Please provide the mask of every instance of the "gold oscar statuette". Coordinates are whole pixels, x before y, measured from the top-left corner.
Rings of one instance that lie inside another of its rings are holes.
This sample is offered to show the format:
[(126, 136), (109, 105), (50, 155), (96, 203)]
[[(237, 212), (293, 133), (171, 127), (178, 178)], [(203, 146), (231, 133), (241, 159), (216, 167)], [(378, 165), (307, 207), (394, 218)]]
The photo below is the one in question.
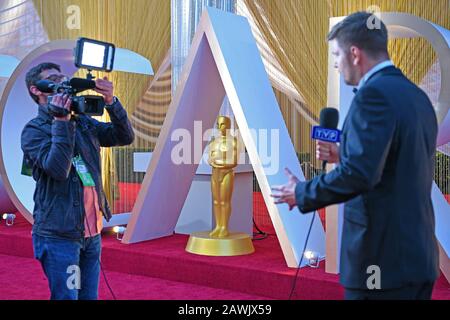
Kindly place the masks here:
[(254, 248), (250, 236), (245, 233), (237, 233), (229, 231), (228, 226), (232, 210), (232, 197), (234, 185), (234, 169), (237, 165), (238, 154), (237, 139), (230, 134), (231, 122), (230, 117), (219, 116), (217, 120), (217, 126), (220, 132), (220, 136), (215, 138), (210, 142), (208, 163), (212, 168), (211, 183), (211, 187), (213, 202), (213, 212), (216, 223), (215, 228), (211, 231), (193, 233), (190, 237), (186, 249), (188, 252), (202, 255), (217, 256), (233, 256), (254, 253)]

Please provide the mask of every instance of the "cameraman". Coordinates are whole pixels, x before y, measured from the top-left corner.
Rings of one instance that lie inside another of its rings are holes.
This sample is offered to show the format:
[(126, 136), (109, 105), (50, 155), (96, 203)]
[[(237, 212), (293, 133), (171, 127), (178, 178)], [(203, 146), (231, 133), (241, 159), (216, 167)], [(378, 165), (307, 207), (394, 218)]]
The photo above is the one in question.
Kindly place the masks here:
[[(100, 155), (100, 147), (122, 146), (131, 144), (134, 139), (134, 134), (126, 112), (113, 93), (113, 85), (107, 78), (97, 79), (95, 91), (103, 95), (111, 123), (102, 123), (82, 114), (73, 116), (55, 117), (49, 113), (47, 100), (50, 94), (41, 92), (36, 86), (37, 81), (45, 79), (60, 83), (68, 78), (61, 73), (60, 66), (52, 63), (41, 63), (26, 73), (26, 84), (32, 98), (38, 105), (38, 116), (30, 121), (23, 130), (21, 140), (22, 149), (26, 160), (33, 170), (33, 178), (37, 181), (34, 196), (35, 205), (33, 214), (34, 222), (32, 234), (34, 254), (41, 264), (48, 279), (52, 299), (88, 300), (98, 298), (98, 290), (100, 266), (102, 217), (109, 221), (111, 214), (102, 186)], [(70, 110), (71, 100), (69, 96), (59, 93), (52, 96), (52, 105)]]

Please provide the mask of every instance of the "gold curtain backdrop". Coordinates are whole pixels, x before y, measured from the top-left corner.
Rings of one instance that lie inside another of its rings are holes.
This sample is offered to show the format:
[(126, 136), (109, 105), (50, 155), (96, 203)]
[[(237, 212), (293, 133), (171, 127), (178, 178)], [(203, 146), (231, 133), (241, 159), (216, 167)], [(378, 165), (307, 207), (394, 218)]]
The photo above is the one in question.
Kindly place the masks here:
[(156, 145), (167, 111), (171, 101), (171, 89), (172, 77), (170, 56), (170, 49), (160, 67), (160, 68), (156, 73), (151, 84), (138, 104), (131, 116), (131, 122), (135, 131), (138, 147), (152, 151)]
[[(170, 1), (152, 0), (34, 0), (35, 6), (50, 40), (65, 39), (76, 39), (81, 36), (113, 43), (118, 47), (125, 48), (137, 52), (151, 61), (153, 68), (157, 70), (170, 46)], [(128, 111), (132, 112), (150, 83), (151, 78), (147, 76), (117, 72), (106, 75), (114, 82), (117, 94), (126, 106)], [(81, 13), (81, 20), (80, 29), (69, 29), (66, 24), (70, 15), (67, 11), (70, 6), (79, 6)], [(102, 77), (105, 74), (97, 74)]]
[(300, 94), (304, 97), (307, 106), (317, 116), (326, 103), (327, 73), (327, 61), (328, 47), (325, 39), (328, 29), (329, 5), (328, 1), (318, 0), (305, 1), (295, 0), (280, 1), (266, 0), (244, 0), (255, 21), (257, 26), (264, 36), (266, 41), (286, 74)]
[[(281, 1), (265, 0), (244, 0), (257, 24), (282, 67), (299, 92), (305, 99), (307, 105), (317, 116), (326, 103), (328, 51), (326, 36), (329, 30), (329, 17), (344, 16), (356, 11), (365, 10), (372, 6), (378, 6), (381, 11), (409, 13), (423, 18), (446, 28), (450, 28), (450, 5), (448, 0), (285, 0)], [(436, 58), (430, 44), (422, 39), (400, 39), (390, 41), (389, 48), (393, 61), (414, 82), (419, 83)]]
[[(415, 15), (450, 29), (450, 2), (446, 0), (277, 0), (239, 0), (246, 5), (257, 27), (262, 34), (270, 49), (285, 73), (298, 91), (299, 95), (304, 98), (304, 105), (317, 120), (321, 109), (326, 106), (327, 94), (328, 45), (326, 38), (329, 28), (329, 17), (345, 16), (353, 12), (366, 10), (372, 6), (377, 6), (381, 12), (403, 12)], [(436, 60), (435, 54), (430, 44), (422, 38), (415, 39), (394, 39), (389, 42), (389, 52), (394, 63), (416, 84), (420, 84), (423, 79)], [(311, 142), (310, 134), (313, 123), (304, 116), (297, 118), (297, 112), (290, 112), (283, 110), (292, 108), (291, 99), (286, 99), (282, 93), (275, 91), (293, 142), (302, 161), (308, 161), (309, 167), (320, 168), (320, 163), (315, 158), (315, 145)], [(318, 170), (304, 173), (312, 175)]]

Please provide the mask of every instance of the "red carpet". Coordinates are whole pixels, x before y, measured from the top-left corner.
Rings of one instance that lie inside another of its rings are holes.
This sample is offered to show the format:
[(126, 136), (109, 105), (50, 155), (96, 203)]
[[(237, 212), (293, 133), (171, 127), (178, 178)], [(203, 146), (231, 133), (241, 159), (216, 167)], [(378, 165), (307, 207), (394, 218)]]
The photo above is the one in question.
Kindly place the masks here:
[[(232, 257), (208, 257), (189, 254), (183, 250), (187, 242), (187, 236), (177, 235), (133, 245), (123, 245), (111, 235), (104, 235), (102, 260), (111, 286), (119, 299), (236, 299), (240, 300), (269, 298), (276, 299), (287, 299), (294, 279), (295, 270), (286, 267), (277, 239), (273, 236), (261, 241), (254, 241), (256, 253), (248, 256)], [(38, 262), (32, 259), (31, 226), (20, 217), (14, 226), (9, 228), (0, 224), (0, 299), (47, 299), (49, 295), (45, 279)], [(300, 271), (294, 299), (342, 299), (343, 291), (338, 282), (338, 276), (324, 273), (323, 264), (320, 269), (304, 268)], [(433, 299), (450, 299), (450, 287), (445, 279), (441, 277), (433, 293)], [(102, 279), (100, 294), (100, 299), (112, 299)]]
[[(108, 281), (115, 295), (118, 300), (183, 300), (187, 299), (194, 300), (259, 300), (268, 298), (231, 291), (184, 283), (143, 276), (140, 276), (114, 272), (106, 270), (105, 273)], [(0, 300), (45, 300), (50, 297), (50, 293), (48, 289), (47, 281), (38, 261), (28, 258), (0, 255), (0, 288)], [(100, 279), (99, 299), (106, 300), (112, 300), (113, 298), (105, 283), (103, 276)]]

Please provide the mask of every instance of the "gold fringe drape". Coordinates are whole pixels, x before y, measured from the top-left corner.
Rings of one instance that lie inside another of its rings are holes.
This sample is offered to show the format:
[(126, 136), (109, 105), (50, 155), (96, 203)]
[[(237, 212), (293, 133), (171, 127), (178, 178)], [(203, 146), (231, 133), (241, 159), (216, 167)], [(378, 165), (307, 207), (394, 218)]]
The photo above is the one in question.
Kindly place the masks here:
[(171, 55), (169, 50), (159, 70), (157, 71), (151, 84), (143, 96), (137, 107), (130, 117), (135, 133), (137, 139), (136, 143), (139, 149), (146, 149), (149, 151), (153, 151), (155, 147), (161, 130), (163, 125), (168, 108), (171, 102), (172, 94), (171, 88), (172, 80), (172, 74)]
[(325, 39), (328, 29), (327, 23), (329, 16), (329, 2), (321, 0), (285, 0), (281, 1), (265, 0), (244, 0), (258, 27), (264, 36), (268, 44), (287, 76), (292, 82), (310, 109), (317, 116), (326, 103), (326, 93), (327, 83), (326, 79), (327, 63), (327, 44)]
[[(448, 28), (450, 27), (450, 5), (448, 0), (301, 0), (285, 0), (281, 1), (265, 0), (244, 0), (251, 13), (268, 44), (289, 78), (299, 92), (305, 99), (306, 105), (317, 116), (326, 103), (328, 48), (326, 38), (329, 28), (329, 17), (344, 16), (357, 11), (365, 10), (374, 5), (387, 12), (403, 12), (415, 15)], [(394, 63), (402, 69), (408, 77), (418, 84), (435, 60), (435, 56), (430, 45), (424, 39), (402, 39), (390, 41), (389, 49)]]
[[(33, 0), (50, 40), (65, 39), (76, 39), (81, 36), (114, 43), (118, 47), (130, 49), (149, 59), (152, 63), (154, 70), (157, 70), (170, 46), (170, 1), (152, 0)], [(118, 72), (114, 72), (108, 75), (114, 82), (116, 92), (128, 111), (132, 112), (148, 86), (151, 80), (148, 76)], [(76, 5), (81, 9), (81, 29), (69, 29), (66, 24), (68, 18), (67, 7)]]
[[(304, 98), (304, 107), (314, 116), (316, 121), (322, 108), (326, 106), (327, 90), (328, 46), (326, 39), (329, 28), (329, 17), (344, 16), (357, 11), (367, 10), (371, 6), (378, 6), (381, 11), (409, 13), (423, 18), (446, 28), (450, 28), (450, 4), (448, 0), (284, 0), (238, 0), (245, 3), (255, 23), (286, 75), (296, 88), (300, 96)], [(429, 43), (422, 38), (416, 39), (395, 39), (390, 41), (389, 50), (393, 61), (414, 83), (419, 84), (437, 58)], [(307, 155), (304, 161), (309, 158), (313, 166), (319, 169), (320, 165), (315, 158), (315, 144), (311, 143), (310, 132), (312, 123), (297, 112), (290, 112), (292, 105), (290, 97), (275, 90), (277, 98), (297, 153)]]
[[(170, 1), (164, 0), (33, 0), (34, 4), (50, 40), (65, 39), (76, 39), (81, 36), (113, 43), (118, 47), (134, 51), (149, 59), (152, 63), (154, 70), (158, 69), (170, 47)], [(132, 114), (151, 81), (151, 77), (142, 75), (114, 72), (106, 75), (114, 83), (115, 92), (130, 115)], [(119, 193), (115, 189), (117, 176), (115, 169), (114, 158), (111, 148), (106, 148), (101, 151), (105, 192), (110, 204), (114, 205), (113, 198)], [(69, 29), (66, 23), (71, 14), (67, 12), (69, 6), (79, 6), (81, 14), (81, 20), (80, 29)], [(104, 77), (104, 73), (94, 72), (95, 77)], [(105, 116), (100, 120), (107, 121), (109, 117)]]

